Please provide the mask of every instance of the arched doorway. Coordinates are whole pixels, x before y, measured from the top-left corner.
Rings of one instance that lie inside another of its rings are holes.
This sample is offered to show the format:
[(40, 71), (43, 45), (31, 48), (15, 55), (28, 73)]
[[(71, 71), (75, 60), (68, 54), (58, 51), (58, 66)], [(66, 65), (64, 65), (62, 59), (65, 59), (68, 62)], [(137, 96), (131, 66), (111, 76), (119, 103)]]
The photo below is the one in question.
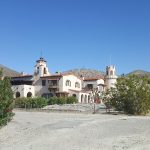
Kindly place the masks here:
[(74, 97), (76, 97), (76, 94), (71, 95)]
[(87, 95), (86, 96), (85, 94), (84, 103), (87, 103)]
[(82, 93), (81, 98), (81, 103), (83, 103), (83, 97), (84, 97)]
[(20, 96), (20, 92), (16, 92), (16, 98), (19, 98)]
[(90, 95), (88, 95), (88, 103), (90, 103)]
[(28, 92), (27, 95), (27, 97), (32, 97), (32, 93), (30, 92)]

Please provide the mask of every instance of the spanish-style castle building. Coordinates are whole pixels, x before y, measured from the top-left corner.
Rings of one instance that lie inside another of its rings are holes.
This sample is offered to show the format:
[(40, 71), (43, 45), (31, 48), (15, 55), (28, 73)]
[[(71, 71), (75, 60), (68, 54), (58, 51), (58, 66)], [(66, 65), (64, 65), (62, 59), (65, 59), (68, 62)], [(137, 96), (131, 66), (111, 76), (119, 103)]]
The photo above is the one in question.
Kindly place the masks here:
[(47, 65), (47, 62), (41, 57), (40, 59), (36, 61), (36, 63), (33, 75), (23, 75), (15, 77), (12, 77), (12, 89), (14, 93), (14, 98), (21, 97), (29, 97), (42, 96), (46, 98), (48, 98), (54, 96), (60, 97), (63, 96), (73, 96), (77, 97), (79, 103), (90, 103), (94, 102), (93, 94), (95, 90), (99, 93), (103, 92), (105, 90), (115, 86), (116, 81), (117, 77), (115, 71), (115, 67), (113, 66), (107, 66), (106, 69), (106, 74), (104, 77), (98, 78), (87, 78), (75, 76), (74, 74), (64, 73), (59, 73), (53, 74), (49, 73)]

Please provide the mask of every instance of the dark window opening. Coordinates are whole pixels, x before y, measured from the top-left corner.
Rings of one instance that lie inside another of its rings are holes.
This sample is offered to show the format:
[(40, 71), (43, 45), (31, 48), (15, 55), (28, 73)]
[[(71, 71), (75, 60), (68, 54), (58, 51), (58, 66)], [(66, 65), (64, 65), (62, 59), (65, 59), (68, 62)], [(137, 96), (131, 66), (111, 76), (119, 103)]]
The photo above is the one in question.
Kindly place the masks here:
[(81, 96), (81, 103), (83, 103), (83, 93)]
[(87, 84), (87, 88), (91, 90), (92, 88), (93, 90), (93, 84)]
[(32, 85), (33, 83), (33, 81), (27, 81), (19, 80), (17, 81), (11, 81), (11, 85)]
[(108, 69), (106, 72), (106, 75), (108, 75)]
[(71, 95), (74, 97), (76, 97), (76, 94)]
[(16, 98), (19, 98), (20, 96), (20, 92), (16, 92)]
[(44, 74), (47, 74), (46, 68), (44, 68)]
[(42, 86), (46, 86), (46, 80), (42, 80)]
[(27, 95), (27, 97), (32, 97), (32, 93), (30, 92), (28, 92)]
[(51, 80), (50, 82), (49, 80), (49, 85), (52, 86), (58, 86), (58, 81), (56, 80)]

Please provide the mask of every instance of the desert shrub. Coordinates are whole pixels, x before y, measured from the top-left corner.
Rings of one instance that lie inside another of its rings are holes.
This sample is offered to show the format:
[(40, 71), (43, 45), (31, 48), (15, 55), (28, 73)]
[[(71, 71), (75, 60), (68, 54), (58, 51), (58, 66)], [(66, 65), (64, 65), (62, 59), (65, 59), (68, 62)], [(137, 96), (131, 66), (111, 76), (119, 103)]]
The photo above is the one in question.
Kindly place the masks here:
[(110, 96), (111, 94), (110, 99), (111, 105), (115, 107), (117, 110), (127, 112), (125, 113), (132, 114), (145, 114), (149, 112), (150, 108), (150, 78), (146, 77), (147, 76), (142, 77), (134, 75), (129, 75), (131, 76), (123, 76), (119, 78), (118, 78), (116, 86), (116, 88), (111, 90), (109, 94)]
[[(14, 115), (12, 111), (13, 107), (13, 93), (11, 89), (10, 80), (10, 78), (6, 77), (4, 79), (0, 78), (0, 126), (6, 125), (8, 121), (9, 122), (11, 120), (13, 115)], [(0, 71), (0, 77), (2, 77), (2, 71)]]
[(24, 98), (16, 98), (15, 101), (15, 107), (18, 108), (41, 108), (47, 105), (47, 100), (46, 99), (41, 97), (30, 98), (26, 98), (22, 97)]

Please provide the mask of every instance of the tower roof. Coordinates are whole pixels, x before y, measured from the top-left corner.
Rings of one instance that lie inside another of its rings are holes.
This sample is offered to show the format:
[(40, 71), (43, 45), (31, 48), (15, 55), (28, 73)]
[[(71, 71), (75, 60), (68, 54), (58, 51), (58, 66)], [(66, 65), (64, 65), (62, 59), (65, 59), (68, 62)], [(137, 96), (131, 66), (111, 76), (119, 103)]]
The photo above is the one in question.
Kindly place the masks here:
[(40, 57), (40, 59), (36, 61), (37, 63), (40, 62), (46, 62), (46, 60), (42, 57)]

